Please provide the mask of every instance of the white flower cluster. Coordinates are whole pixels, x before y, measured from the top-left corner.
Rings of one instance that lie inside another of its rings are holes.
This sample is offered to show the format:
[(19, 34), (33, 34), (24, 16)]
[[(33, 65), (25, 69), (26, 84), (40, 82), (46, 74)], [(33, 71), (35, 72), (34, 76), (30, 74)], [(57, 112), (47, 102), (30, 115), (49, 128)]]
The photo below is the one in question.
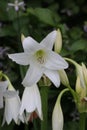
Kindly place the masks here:
[(29, 65), (29, 69), (28, 69), (26, 74), (22, 82), (23, 86), (25, 87), (24, 92), (22, 97), (22, 101), (20, 101), (20, 99), (18, 95), (18, 92), (13, 88), (11, 86), (10, 90), (8, 86), (9, 86), (7, 81), (1, 82), (0, 83), (0, 87), (1, 91), (0, 92), (1, 93), (0, 98), (0, 106), (2, 109), (3, 105), (3, 98), (4, 96), (5, 105), (5, 109), (3, 123), (6, 121), (8, 125), (12, 120), (13, 119), (17, 124), (21, 122), (19, 121), (25, 122), (27, 123), (32, 117), (32, 113), (35, 112), (42, 121), (43, 118), (41, 102), (41, 99), (39, 89), (37, 85), (37, 84), (43, 75), (43, 74), (50, 79), (55, 86), (58, 87), (59, 87), (60, 83), (60, 77), (58, 73), (58, 70), (62, 70), (67, 68), (68, 66), (67, 62), (58, 54), (56, 52), (52, 51), (53, 46), (55, 42), (57, 34), (57, 31), (55, 30), (50, 33), (39, 43), (29, 36), (28, 37), (24, 37), (22, 34), (22, 43), (24, 51), (24, 52), (19, 53), (11, 54), (8, 55), (10, 59), (21, 65)]

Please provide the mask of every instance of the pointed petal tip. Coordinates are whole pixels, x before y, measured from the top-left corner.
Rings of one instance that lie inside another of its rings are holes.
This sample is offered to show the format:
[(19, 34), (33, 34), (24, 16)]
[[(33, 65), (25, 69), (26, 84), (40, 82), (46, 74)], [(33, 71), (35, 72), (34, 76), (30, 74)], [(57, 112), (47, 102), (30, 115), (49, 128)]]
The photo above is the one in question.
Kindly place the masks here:
[(9, 59), (13, 60), (12, 55), (13, 54), (11, 54), (6, 55), (10, 58)]
[(65, 60), (65, 68), (66, 70), (69, 66), (69, 65)]
[(60, 86), (60, 81), (59, 81), (54, 84), (56, 88), (59, 88)]

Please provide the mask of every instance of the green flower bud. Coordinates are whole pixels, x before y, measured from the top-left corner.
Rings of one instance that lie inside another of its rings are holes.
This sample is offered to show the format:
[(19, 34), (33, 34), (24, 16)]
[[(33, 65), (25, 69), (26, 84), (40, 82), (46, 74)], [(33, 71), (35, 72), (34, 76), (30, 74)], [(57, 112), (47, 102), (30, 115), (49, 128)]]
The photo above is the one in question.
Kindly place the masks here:
[(62, 36), (60, 30), (58, 28), (57, 33), (56, 40), (54, 46), (54, 51), (58, 53), (60, 53), (62, 46)]
[(60, 78), (61, 81), (63, 85), (67, 87), (68, 85), (69, 87), (69, 82), (66, 72), (63, 70), (58, 70), (58, 71)]
[(86, 87), (82, 87), (81, 85), (80, 78), (78, 75), (76, 83), (76, 91), (78, 98), (78, 100), (76, 102), (77, 107), (79, 112), (82, 113), (83, 112), (87, 112), (87, 102), (86, 91)]

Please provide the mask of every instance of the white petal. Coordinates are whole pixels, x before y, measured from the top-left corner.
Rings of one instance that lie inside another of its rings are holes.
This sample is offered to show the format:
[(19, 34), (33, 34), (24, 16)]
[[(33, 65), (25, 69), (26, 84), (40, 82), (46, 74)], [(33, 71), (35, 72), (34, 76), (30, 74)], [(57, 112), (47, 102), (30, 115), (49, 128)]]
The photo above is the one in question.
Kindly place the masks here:
[(35, 101), (35, 99), (34, 95), (35, 97), (34, 92), (33, 86), (29, 86), (31, 87), (26, 87), (24, 90), (24, 91), (22, 99), (22, 104), (20, 110), (20, 116), (22, 114), (25, 109), (28, 113), (34, 112), (33, 111), (35, 110), (36, 106)]
[[(12, 111), (12, 115), (14, 120), (17, 125), (19, 117), (19, 112), (20, 106), (20, 104), (21, 106), (20, 101), (18, 96), (14, 98), (12, 98), (12, 102), (14, 103), (12, 108), (14, 108)], [(12, 103), (11, 104), (12, 106)]]
[(39, 90), (36, 84), (34, 87), (35, 94), (34, 97), (35, 98), (36, 106), (37, 111), (35, 111), (39, 113), (37, 113), (42, 121), (43, 118), (42, 111), (41, 101), (41, 98)]
[(17, 53), (13, 54), (9, 54), (8, 57), (17, 63), (23, 65), (28, 65), (29, 63), (29, 58), (27, 54), (25, 53)]
[(3, 108), (3, 93), (5, 92), (8, 85), (8, 81), (0, 81), (0, 108)]
[(0, 92), (0, 108), (3, 108), (3, 94), (4, 93)]
[(23, 39), (25, 40), (21, 41), (23, 42), (22, 45), (23, 43), (23, 48), (25, 52), (31, 52), (36, 51), (39, 47), (40, 49), (40, 46), (38, 42), (36, 41), (31, 37), (27, 37)]
[(68, 63), (58, 54), (52, 51), (48, 51), (47, 54), (47, 60), (44, 66), (49, 69), (56, 70), (66, 69), (68, 67)]
[(27, 74), (26, 74), (24, 79), (22, 83), (25, 87), (31, 86), (39, 81), (43, 73), (44, 69), (39, 66), (36, 65), (38, 64), (32, 64), (34, 65), (30, 65), (29, 70), (28, 68)]
[(12, 120), (13, 119), (17, 125), (20, 118), (20, 120), (22, 120), (19, 116), (19, 111), (21, 103), (20, 102), (19, 96), (16, 94), (18, 94), (15, 90), (14, 93), (15, 91), (15, 96), (11, 96), (14, 95), (12, 91), (11, 90), (11, 94), (9, 97), (10, 92), (9, 90), (5, 96), (5, 109), (3, 122), (3, 124), (5, 119), (8, 125)]
[(6, 89), (8, 85), (8, 81), (0, 81), (0, 91), (4, 92)]
[(19, 10), (19, 6), (17, 5), (14, 6), (16, 12), (17, 11)]
[(12, 3), (8, 3), (8, 6), (16, 6)]
[[(8, 125), (9, 123), (10, 125), (11, 119), (12, 121), (12, 117), (11, 110), (9, 108), (9, 103), (8, 99), (5, 99), (5, 112), (4, 116), (5, 114), (5, 119)], [(11, 106), (13, 106), (12, 104)], [(12, 109), (13, 109), (13, 108), (12, 107)]]
[(53, 45), (56, 39), (57, 31), (53, 31), (47, 35), (41, 42), (40, 44), (44, 46), (49, 49), (52, 49), (53, 47)]
[(44, 73), (53, 83), (56, 87), (59, 87), (60, 85), (60, 79), (57, 71), (53, 70), (45, 70)]
[(16, 91), (12, 91), (6, 90), (7, 91), (3, 92), (3, 96), (7, 98), (9, 98), (16, 97), (18, 93)]
[(23, 6), (24, 4), (24, 2), (19, 2), (18, 4), (19, 6)]

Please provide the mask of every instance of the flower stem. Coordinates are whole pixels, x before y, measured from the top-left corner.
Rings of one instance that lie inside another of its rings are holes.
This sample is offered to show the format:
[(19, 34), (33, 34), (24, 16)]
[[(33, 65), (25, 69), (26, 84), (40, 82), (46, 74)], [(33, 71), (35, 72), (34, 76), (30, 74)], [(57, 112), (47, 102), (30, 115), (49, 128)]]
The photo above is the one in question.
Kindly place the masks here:
[[(18, 41), (18, 50), (19, 52), (23, 51), (23, 50), (20, 38), (21, 36), (21, 30), (20, 21), (19, 12), (17, 10), (17, 29)], [(21, 76), (22, 80), (23, 79), (26, 72), (26, 67), (20, 65), (19, 67)]]
[(43, 119), (41, 122), (41, 130), (48, 130), (47, 126), (48, 128), (48, 93), (49, 87), (47, 86), (42, 86), (41, 89), (40, 93), (41, 92), (42, 105)]
[(86, 123), (86, 113), (80, 113), (80, 117), (79, 124), (79, 130), (85, 130), (86, 128), (85, 129)]

